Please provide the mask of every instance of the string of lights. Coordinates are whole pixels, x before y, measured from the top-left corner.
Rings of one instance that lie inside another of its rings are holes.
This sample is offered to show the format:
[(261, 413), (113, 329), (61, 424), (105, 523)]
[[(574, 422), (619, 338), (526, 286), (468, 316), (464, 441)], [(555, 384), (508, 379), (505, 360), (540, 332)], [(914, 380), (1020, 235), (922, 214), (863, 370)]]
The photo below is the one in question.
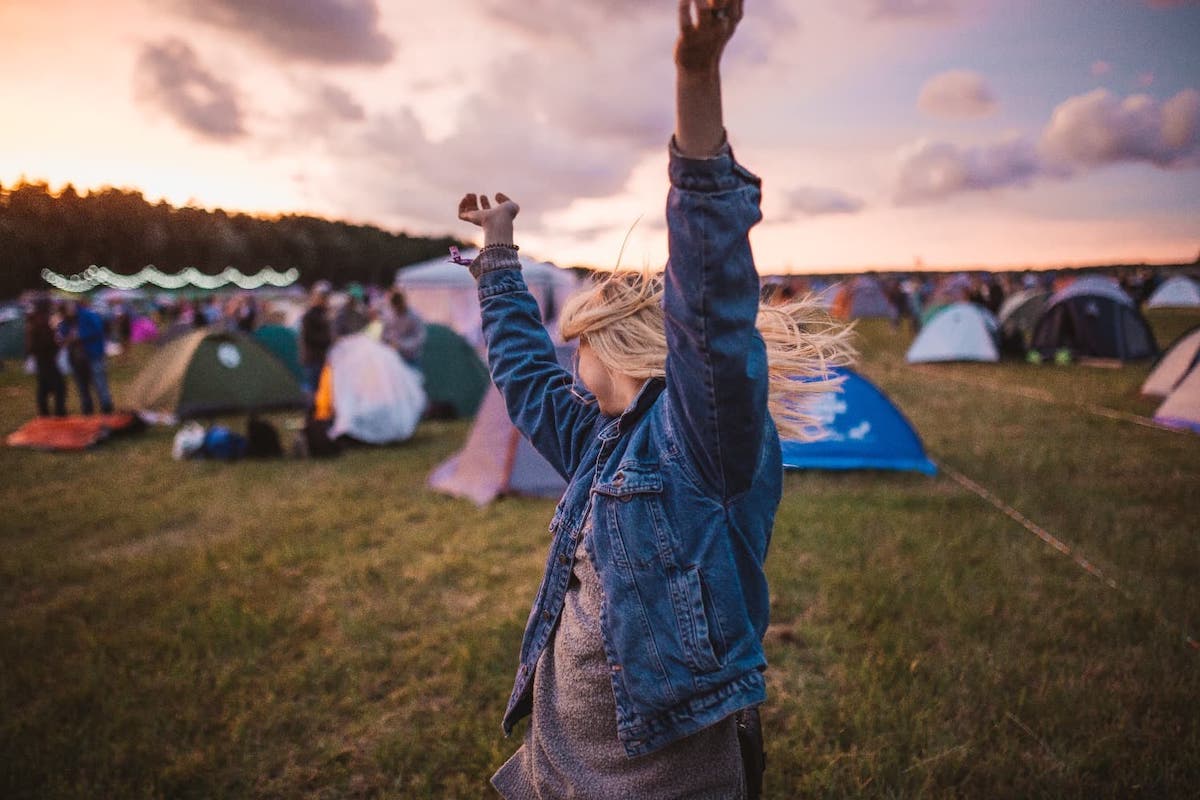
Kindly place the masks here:
[(257, 289), (267, 285), (280, 288), (290, 286), (299, 279), (299, 271), (293, 268), (280, 272), (268, 267), (253, 275), (246, 275), (235, 268), (228, 267), (217, 275), (209, 275), (190, 267), (174, 274), (165, 273), (150, 264), (134, 275), (119, 274), (105, 267), (92, 265), (81, 272), (70, 276), (65, 276), (44, 268), (40, 276), (49, 284), (59, 290), (75, 293), (87, 292), (100, 286), (106, 286), (118, 289), (136, 289), (148, 284), (167, 290), (181, 289), (189, 286), (205, 290), (215, 290), (232, 284), (240, 289), (249, 290)]

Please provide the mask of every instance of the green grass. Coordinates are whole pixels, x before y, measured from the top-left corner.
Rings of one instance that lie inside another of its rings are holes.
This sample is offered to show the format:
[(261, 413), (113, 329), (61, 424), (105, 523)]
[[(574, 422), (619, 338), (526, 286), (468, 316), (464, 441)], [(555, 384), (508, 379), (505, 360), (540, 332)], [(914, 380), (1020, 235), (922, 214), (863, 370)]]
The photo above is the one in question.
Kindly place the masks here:
[[(424, 477), (464, 440), (466, 423), (430, 423), (403, 447), (351, 450), (338, 460), (216, 464), (170, 460), (171, 431), (156, 430), (75, 456), (0, 450), (0, 798), (487, 797), (489, 775), (519, 743), (498, 732), (525, 618), (540, 575), (553, 502), (513, 498), (482, 509), (426, 491)], [(945, 475), (789, 473), (768, 562), (773, 595), (767, 724), (769, 797), (1192, 797), (1200, 777), (1200, 653), (1183, 645), (1182, 631), (1200, 638), (1200, 439), (1089, 414), (1080, 403), (1148, 417), (1156, 405), (1136, 394), (1149, 365), (1109, 369), (1016, 364), (907, 367), (902, 359), (909, 337), (869, 322), (860, 328), (864, 372), (888, 391), (920, 431), (932, 456), (977, 481), (1082, 554), (1122, 588), (1116, 592)], [(32, 378), (0, 370), (0, 432), (12, 431), (33, 412)], [(1161, 311), (1150, 318), (1164, 344), (1200, 317)], [(113, 365), (114, 384), (124, 385), (147, 354), (138, 350)]]

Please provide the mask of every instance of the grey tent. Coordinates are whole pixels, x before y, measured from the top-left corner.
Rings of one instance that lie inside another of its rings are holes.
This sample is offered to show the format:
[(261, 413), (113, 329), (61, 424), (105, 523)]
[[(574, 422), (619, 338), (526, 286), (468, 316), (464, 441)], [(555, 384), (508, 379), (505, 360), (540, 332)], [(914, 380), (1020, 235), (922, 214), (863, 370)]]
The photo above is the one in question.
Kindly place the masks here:
[[(558, 498), (566, 488), (566, 481), (532, 446), (510, 421), (502, 396), (494, 386), (489, 385), (463, 449), (435, 469), (427, 480), (430, 488), (448, 494), (468, 499), (480, 506), (486, 505), (500, 496), (510, 494), (552, 498)], [(572, 362), (574, 345), (560, 345), (557, 349), (558, 362), (565, 367)]]
[(566, 487), (566, 482), (517, 430), (511, 422), (499, 391), (492, 385), (485, 394), (464, 448), (435, 469), (428, 479), (428, 485), (437, 491), (468, 499), (480, 506), (486, 505), (502, 495), (513, 494), (552, 498), (560, 496)]

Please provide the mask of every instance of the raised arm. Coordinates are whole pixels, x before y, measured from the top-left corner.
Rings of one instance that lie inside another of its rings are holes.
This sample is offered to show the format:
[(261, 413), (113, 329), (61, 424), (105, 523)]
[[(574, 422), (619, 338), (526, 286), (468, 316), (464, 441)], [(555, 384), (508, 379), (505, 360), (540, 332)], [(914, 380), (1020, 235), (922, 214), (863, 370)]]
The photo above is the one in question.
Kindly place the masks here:
[(742, 15), (742, 0), (681, 0), (679, 7), (680, 34), (675, 52), (677, 71), (676, 129), (670, 160), (671, 187), (667, 209), (669, 259), (665, 279), (664, 303), (668, 347), (667, 372), (669, 411), (702, 481), (723, 499), (735, 496), (751, 486), (770, 419), (767, 409), (768, 387), (765, 345), (755, 327), (760, 289), (747, 234), (760, 219), (760, 181), (736, 163), (726, 143), (721, 107), (720, 58)]
[(721, 55), (743, 15), (743, 0), (679, 0), (680, 34), (675, 48), (676, 76), (676, 146), (681, 154), (690, 158), (707, 158), (717, 154), (725, 141), (719, 69)]
[(576, 471), (598, 415), (595, 404), (585, 403), (573, 385), (573, 374), (559, 365), (554, 345), (541, 322), (541, 314), (522, 277), (513, 238), (513, 222), (520, 208), (504, 194), (497, 194), (494, 207), (486, 196), (467, 195), (461, 200), (457, 216), (482, 228), (485, 246), (469, 268), (477, 281), (490, 374), (504, 399), (512, 422), (563, 477), (569, 479)]

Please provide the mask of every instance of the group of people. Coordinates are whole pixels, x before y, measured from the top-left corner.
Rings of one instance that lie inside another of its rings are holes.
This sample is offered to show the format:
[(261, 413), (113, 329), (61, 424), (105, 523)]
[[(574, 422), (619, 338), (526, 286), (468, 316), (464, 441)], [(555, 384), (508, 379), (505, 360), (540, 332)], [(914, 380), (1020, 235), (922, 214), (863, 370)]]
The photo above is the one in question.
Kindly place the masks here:
[(36, 375), (36, 397), (39, 416), (65, 416), (67, 412), (67, 376), (71, 377), (79, 395), (81, 414), (89, 415), (99, 409), (100, 413), (112, 413), (113, 405), (107, 378), (107, 337), (105, 320), (91, 308), (86, 298), (55, 304), (49, 299), (42, 298), (35, 301), (32, 311), (26, 317), (25, 353)]
[(331, 307), (332, 286), (328, 281), (320, 280), (310, 290), (309, 303), (300, 323), (300, 345), (305, 387), (310, 394), (315, 393), (330, 350), (338, 338), (365, 332), (395, 350), (408, 365), (418, 369), (426, 337), (426, 326), (421, 318), (408, 304), (404, 294), (399, 288), (393, 288), (370, 301), (361, 286), (353, 284), (348, 288), (343, 304), (335, 311)]

